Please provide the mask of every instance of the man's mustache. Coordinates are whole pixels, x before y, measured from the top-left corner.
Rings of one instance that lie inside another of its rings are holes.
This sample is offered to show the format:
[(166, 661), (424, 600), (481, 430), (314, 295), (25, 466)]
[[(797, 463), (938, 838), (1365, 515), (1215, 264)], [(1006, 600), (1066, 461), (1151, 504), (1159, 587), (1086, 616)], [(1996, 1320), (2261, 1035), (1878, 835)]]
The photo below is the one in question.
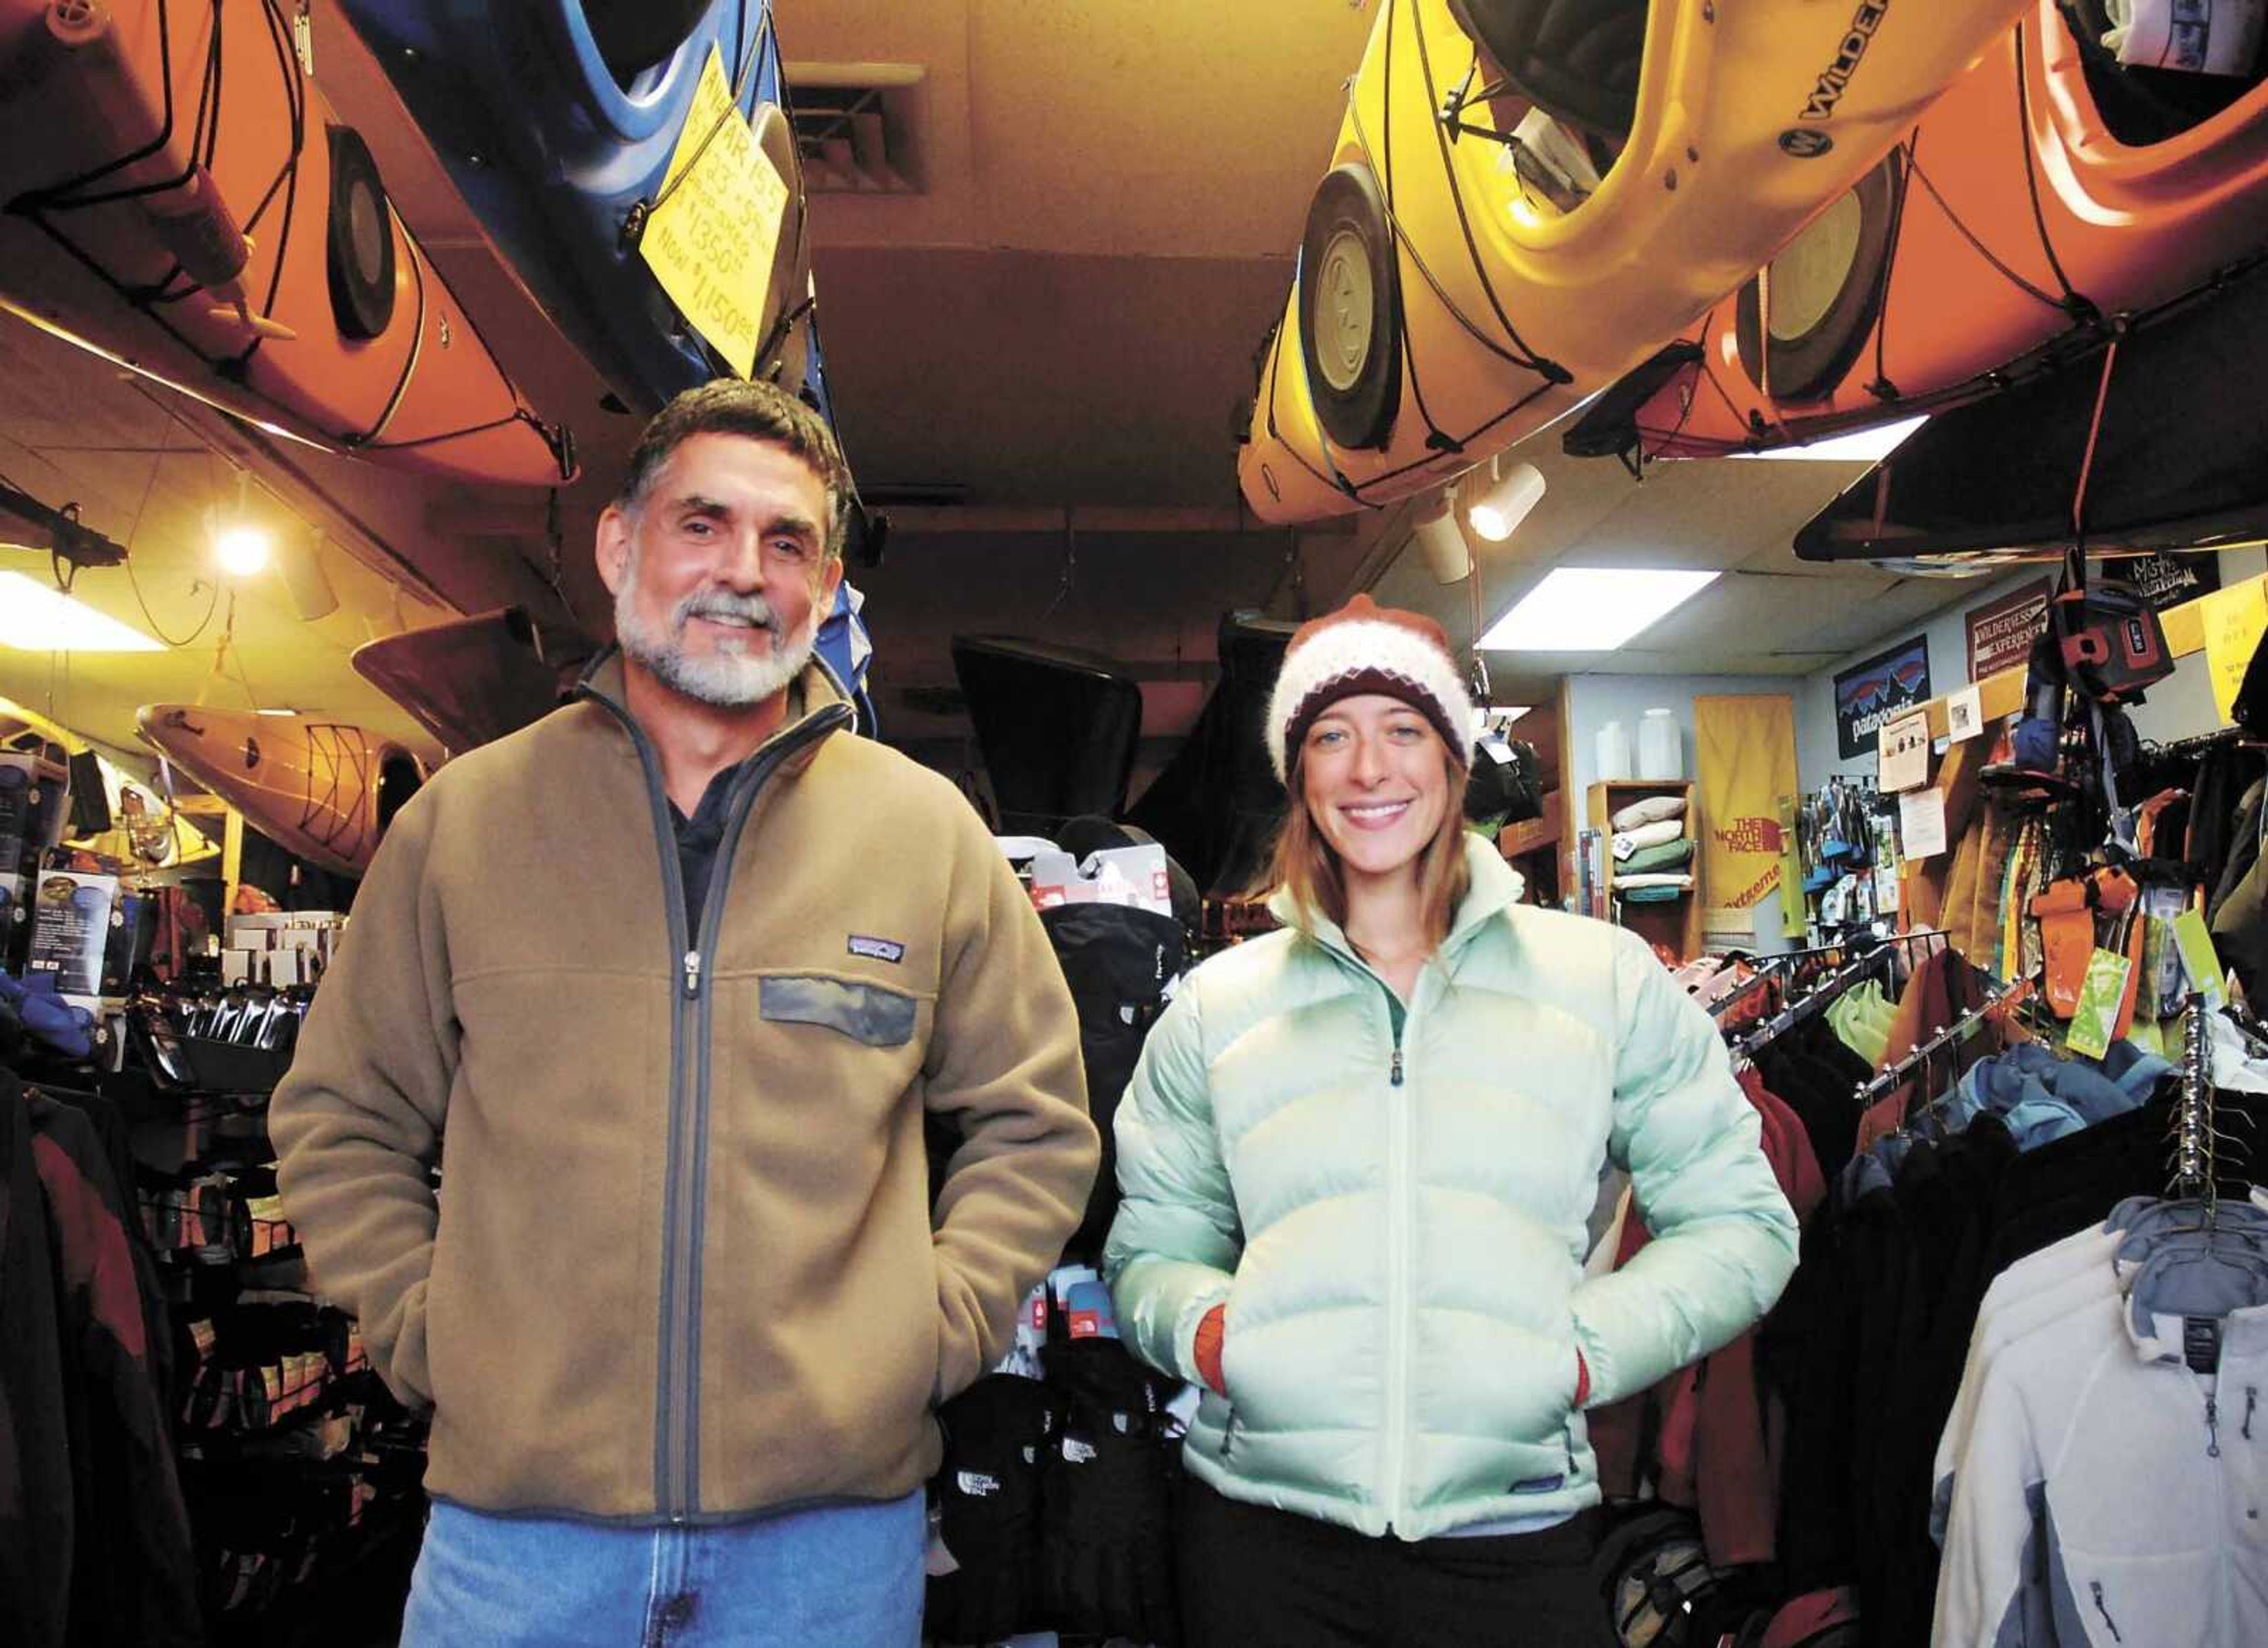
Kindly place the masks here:
[(760, 628), (777, 638), (782, 628), (778, 615), (762, 595), (734, 596), (725, 592), (711, 592), (693, 595), (680, 604), (675, 615), (677, 629), (696, 617), (744, 622)]

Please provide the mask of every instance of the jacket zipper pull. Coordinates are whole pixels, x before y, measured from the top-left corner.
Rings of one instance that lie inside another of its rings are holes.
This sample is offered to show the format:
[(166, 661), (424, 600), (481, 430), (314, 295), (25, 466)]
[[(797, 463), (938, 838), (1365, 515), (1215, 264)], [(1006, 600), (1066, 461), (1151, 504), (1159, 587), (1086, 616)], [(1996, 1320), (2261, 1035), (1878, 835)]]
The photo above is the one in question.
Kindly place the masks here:
[(702, 958), (697, 949), (688, 949), (683, 959), (685, 994), (688, 999), (697, 997), (699, 992), (702, 964)]
[(1390, 1085), (1398, 1088), (1403, 1085), (1403, 1056), (1401, 1048), (1396, 1046), (1392, 1052), (1390, 1069)]
[(2114, 1641), (2123, 1642), (2123, 1637), (2108, 1610), (2102, 1584), (2098, 1580), (2090, 1582), (2093, 1600), (2110, 1629)]
[(2209, 1445), (2207, 1457), (2217, 1459), (2221, 1456), (2218, 1443), (2218, 1419), (2217, 1401), (2214, 1396), (2208, 1395), (2205, 1399), (2205, 1415), (2208, 1430)]
[(2252, 1440), (2251, 1424), (2257, 1405), (2257, 1387), (2249, 1385), (2246, 1388), (2246, 1408), (2241, 1432), (2242, 1438), (2248, 1441)]

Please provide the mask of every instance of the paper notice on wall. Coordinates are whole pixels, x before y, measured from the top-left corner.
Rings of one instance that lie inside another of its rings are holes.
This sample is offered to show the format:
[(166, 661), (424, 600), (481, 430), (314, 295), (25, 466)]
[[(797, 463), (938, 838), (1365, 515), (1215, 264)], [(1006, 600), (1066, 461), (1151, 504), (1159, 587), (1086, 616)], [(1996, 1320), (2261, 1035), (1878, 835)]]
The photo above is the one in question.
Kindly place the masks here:
[(1948, 843), (1944, 791), (1933, 788), (1903, 793), (1898, 798), (1899, 849), (1904, 858), (1924, 859), (1945, 852)]
[(2219, 720), (2223, 725), (2232, 723), (2234, 704), (2252, 657), (2268, 624), (2268, 601), (2259, 578), (2248, 578), (2235, 585), (2203, 597), (2203, 624), (2206, 653)]
[(1972, 685), (1948, 695), (1947, 703), (1949, 741), (1961, 742), (1977, 736), (1982, 730), (1981, 689)]
[(1882, 725), (1878, 744), (1880, 789), (1886, 794), (1918, 790), (1927, 784), (1931, 747), (1926, 710), (1920, 710)]
[(789, 197), (788, 188), (735, 104), (719, 54), (712, 43), (661, 190), (637, 244), (640, 254), (685, 318), (741, 378), (754, 371), (776, 249)]

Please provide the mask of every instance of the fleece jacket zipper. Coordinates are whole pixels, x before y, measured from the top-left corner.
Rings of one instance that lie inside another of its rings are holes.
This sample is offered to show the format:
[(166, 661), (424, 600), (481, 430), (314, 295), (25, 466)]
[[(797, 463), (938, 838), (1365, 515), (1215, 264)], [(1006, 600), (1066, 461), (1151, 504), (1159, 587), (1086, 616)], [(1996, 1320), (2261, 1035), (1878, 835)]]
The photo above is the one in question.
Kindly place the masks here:
[(671, 1019), (670, 1113), (666, 1143), (654, 1461), (657, 1509), (673, 1522), (688, 1521), (698, 1514), (699, 1288), (706, 1173), (711, 996), (704, 978), (704, 956), (711, 952), (741, 828), (762, 786), (784, 760), (852, 719), (849, 708), (836, 703), (815, 713), (767, 747), (732, 795), (703, 908), (697, 944), (685, 917), (682, 870), (657, 751), (628, 710), (586, 686), (585, 692), (622, 722), (637, 752), (646, 781), (661, 867), (666, 919), (674, 967), (681, 979)]

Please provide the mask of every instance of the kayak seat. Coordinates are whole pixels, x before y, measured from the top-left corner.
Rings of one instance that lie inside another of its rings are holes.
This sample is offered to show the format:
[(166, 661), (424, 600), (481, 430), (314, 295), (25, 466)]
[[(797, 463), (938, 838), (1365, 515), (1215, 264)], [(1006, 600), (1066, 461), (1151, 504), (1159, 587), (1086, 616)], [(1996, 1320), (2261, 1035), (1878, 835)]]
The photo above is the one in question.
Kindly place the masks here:
[(1517, 90), (1550, 114), (1611, 139), (1626, 139), (1633, 121), (1649, 0), (1448, 0), (1457, 22), (1490, 55)]
[[(627, 92), (643, 73), (668, 61), (699, 25), (709, 9), (710, 0), (586, 0), (582, 8), (586, 26), (616, 83)], [(728, 61), (724, 66), (728, 78), (733, 75), (737, 66)]]

